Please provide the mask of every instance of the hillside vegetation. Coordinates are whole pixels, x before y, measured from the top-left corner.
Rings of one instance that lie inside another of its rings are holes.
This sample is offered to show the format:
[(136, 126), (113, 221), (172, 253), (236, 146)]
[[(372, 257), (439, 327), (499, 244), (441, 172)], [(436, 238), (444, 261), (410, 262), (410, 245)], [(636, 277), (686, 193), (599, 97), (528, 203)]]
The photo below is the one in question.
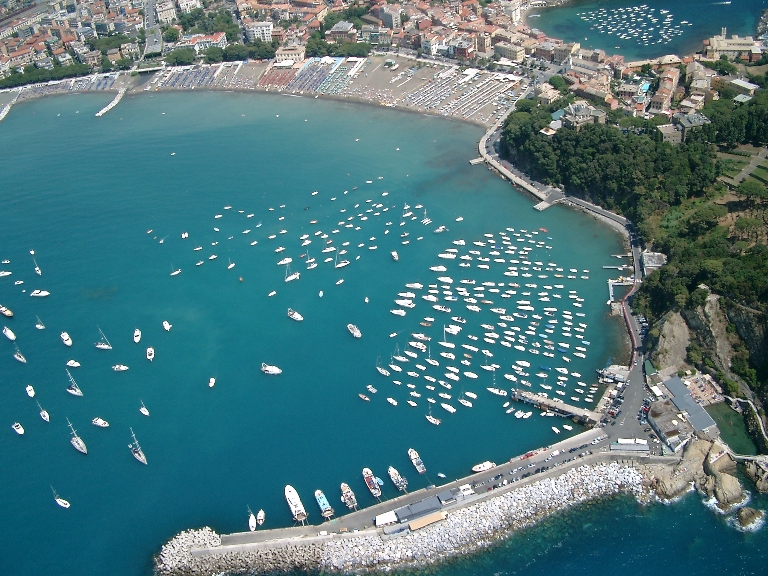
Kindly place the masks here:
[[(633, 304), (653, 322), (670, 312), (702, 306), (710, 290), (724, 297), (727, 302), (752, 309), (763, 319), (768, 308), (768, 258), (766, 212), (768, 205), (768, 164), (730, 191), (720, 180), (721, 175), (735, 176), (757, 151), (736, 149), (742, 145), (764, 146), (768, 140), (768, 92), (760, 92), (750, 103), (737, 107), (728, 99), (711, 103), (702, 112), (712, 120), (711, 124), (693, 132), (686, 143), (675, 146), (661, 141), (655, 122), (636, 119), (618, 126), (591, 124), (578, 131), (562, 128), (551, 138), (538, 132), (551, 121), (550, 113), (562, 107), (562, 101), (545, 108), (528, 101), (507, 119), (502, 138), (502, 154), (537, 179), (564, 189), (567, 193), (585, 199), (629, 217), (635, 223), (645, 246), (668, 255), (668, 265), (646, 278)], [(765, 398), (767, 391), (768, 363), (753, 355), (737, 337), (731, 369)], [(689, 349), (689, 362), (700, 367), (714, 366), (706, 352), (693, 343)], [(728, 327), (735, 336), (736, 326)]]

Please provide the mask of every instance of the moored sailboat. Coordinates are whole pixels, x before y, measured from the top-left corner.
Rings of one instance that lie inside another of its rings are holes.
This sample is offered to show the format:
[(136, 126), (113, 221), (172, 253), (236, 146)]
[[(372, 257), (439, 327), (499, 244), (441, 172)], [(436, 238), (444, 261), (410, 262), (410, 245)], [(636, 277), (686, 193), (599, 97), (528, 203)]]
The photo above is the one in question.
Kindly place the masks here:
[(71, 443), (75, 449), (84, 454), (88, 453), (86, 445), (84, 441), (78, 435), (76, 431), (71, 423), (67, 417), (67, 423), (71, 431), (72, 437), (70, 440)]
[(133, 442), (128, 445), (128, 446), (136, 460), (145, 465), (147, 465), (147, 461), (146, 457), (141, 448), (131, 427), (130, 429)]

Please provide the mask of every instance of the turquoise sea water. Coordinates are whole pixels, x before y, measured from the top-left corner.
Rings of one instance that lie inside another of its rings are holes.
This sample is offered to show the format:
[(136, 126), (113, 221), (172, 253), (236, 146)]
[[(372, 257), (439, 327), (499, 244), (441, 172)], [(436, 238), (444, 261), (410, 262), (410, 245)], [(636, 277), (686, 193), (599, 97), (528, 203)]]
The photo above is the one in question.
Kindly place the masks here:
[[(311, 492), (321, 487), (340, 514), (339, 483), (348, 481), (363, 506), (371, 503), (359, 472), (366, 465), (385, 480), (387, 465), (394, 465), (419, 488), (428, 481), (415, 475), (405, 451), (418, 448), (434, 481), (438, 470), (455, 479), (480, 460), (501, 460), (556, 440), (551, 419), (514, 420), (484, 388), (494, 383), (476, 353), (471, 366), (480, 378), (454, 383), (452, 404), (462, 387), (479, 395), (474, 407), (449, 414), (437, 405), (432, 410), (444, 423), (437, 428), (425, 422), (427, 382), (400, 374), (401, 387), (374, 371), (377, 356), (387, 363), (396, 343), (403, 349), (409, 332), (423, 331), (433, 337), (432, 356), (438, 358), (441, 318), (429, 329), (417, 324), (424, 316), (441, 316), (421, 299), (404, 319), (388, 313), (405, 282), (436, 282), (428, 267), (445, 263), (452, 278), (566, 284), (562, 299), (549, 303), (564, 309), (569, 288), (583, 296), (589, 355), (568, 365), (591, 384), (594, 370), (621, 353), (622, 326), (606, 317), (606, 269), (621, 248), (618, 236), (584, 215), (557, 207), (538, 214), (529, 201), (481, 167), (468, 166), (481, 131), (474, 126), (376, 108), (278, 96), (200, 93), (129, 97), (102, 119), (92, 115), (108, 101), (104, 96), (76, 96), (46, 99), (17, 106), (0, 126), (4, 191), (0, 198), (0, 255), (14, 275), (0, 279), (0, 302), (16, 312), (9, 321), (28, 364), (15, 362), (11, 342), (2, 342), (3, 401), (0, 405), (1, 574), (147, 574), (153, 552), (181, 529), (207, 525), (223, 533), (246, 529), (246, 506), (267, 511), (267, 528), (291, 525), (283, 485), (295, 485), (314, 523), (321, 520)], [(575, 280), (508, 278), (497, 263), (487, 272), (436, 257), (454, 239), (477, 240), (509, 227), (531, 231), (553, 248), (536, 250), (530, 258), (580, 270)], [(498, 320), (487, 310), (473, 316), (459, 303), (444, 302), (469, 321), (455, 343), (474, 333), (503, 368), (524, 357), (535, 367), (564, 363), (484, 343), (478, 323)], [(531, 560), (513, 541), (493, 551), (438, 570), (449, 575)], [(349, 266), (338, 270), (323, 262), (318, 228), (340, 245), (347, 240)], [(416, 220), (399, 227), (402, 205), (423, 203), (434, 223), (426, 228)], [(72, 371), (84, 393), (83, 399), (66, 394), (65, 362), (72, 357), (83, 365)], [(134, 429), (150, 464), (144, 468), (128, 452), (129, 426)], [(594, 513), (610, 524), (634, 506), (605, 504)], [(69, 446), (68, 416), (90, 449), (85, 457)], [(309, 251), (321, 264), (314, 270), (305, 270), (299, 236), (310, 233)], [(277, 261), (287, 255), (302, 279), (287, 284)], [(46, 425), (23, 388), (30, 382), (52, 421)], [(262, 361), (279, 365), (284, 374), (271, 378), (258, 371)], [(68, 511), (55, 506), (49, 484), (73, 504)], [(367, 198), (392, 208), (376, 217), (367, 212)], [(409, 380), (422, 395), (417, 408), (407, 406)], [(357, 397), (370, 382), (379, 390), (368, 404)], [(99, 326), (115, 349), (96, 350)], [(301, 324), (285, 318), (289, 306), (305, 315)], [(74, 338), (73, 348), (64, 348), (58, 336), (64, 329)], [(111, 422), (108, 429), (95, 428), (89, 421), (97, 415)], [(355, 341), (344, 327), (352, 321), (364, 335)], [(53, 293), (44, 300), (27, 296), (35, 287)], [(510, 308), (515, 300), (490, 295), (498, 305)], [(715, 520), (707, 528), (737, 538)], [(154, 363), (143, 358), (149, 345), (157, 349)], [(144, 332), (140, 346), (131, 341), (136, 326)], [(17, 420), (27, 432), (19, 437), (9, 427)], [(32, 248), (44, 275), (33, 274)], [(122, 374), (109, 369), (118, 362), (131, 367)], [(151, 412), (149, 419), (137, 411), (142, 400)], [(338, 224), (351, 215), (358, 230)], [(36, 314), (47, 325), (43, 332), (34, 328)], [(438, 224), (448, 225), (449, 233), (433, 234)], [(384, 497), (396, 495), (387, 478)], [(400, 244), (402, 231), (409, 231), (409, 245)], [(401, 256), (396, 264), (388, 253), (396, 248)], [(663, 514), (650, 525), (666, 526)], [(588, 512), (572, 512), (570, 523)]]
[[(528, 18), (529, 25), (540, 29), (549, 35), (570, 42), (578, 42), (585, 48), (600, 48), (611, 54), (621, 54), (629, 61), (652, 58), (667, 54), (688, 55), (702, 50), (702, 40), (721, 33), (721, 27), (727, 27), (727, 34), (753, 35), (762, 10), (768, 7), (766, 0), (699, 1), (695, 0), (645, 0), (633, 2), (625, 0), (576, 0), (564, 6), (547, 9), (537, 9), (530, 12)], [(682, 34), (672, 36), (670, 42), (645, 45), (636, 38), (628, 39), (617, 38), (614, 34), (609, 35), (606, 27), (601, 34), (593, 22), (582, 20), (580, 15), (604, 9), (620, 17), (619, 9), (646, 6), (641, 12), (648, 14), (652, 10), (659, 23), (648, 25), (657, 28), (671, 15), (673, 24), (681, 26)], [(541, 14), (537, 17), (529, 17), (533, 14)], [(680, 23), (686, 20), (690, 25)]]

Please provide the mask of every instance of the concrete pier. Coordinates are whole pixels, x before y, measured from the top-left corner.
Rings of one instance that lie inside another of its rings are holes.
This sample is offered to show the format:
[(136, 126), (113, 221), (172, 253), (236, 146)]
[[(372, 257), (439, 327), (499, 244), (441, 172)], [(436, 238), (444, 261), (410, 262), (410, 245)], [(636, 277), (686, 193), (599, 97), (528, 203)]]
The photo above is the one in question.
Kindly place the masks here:
[(121, 88), (118, 93), (112, 101), (106, 106), (94, 115), (97, 117), (101, 117), (108, 112), (118, 104), (123, 97), (126, 92), (127, 88)]
[(586, 409), (576, 407), (523, 390), (512, 390), (511, 396), (512, 400), (533, 404), (534, 406), (549, 410), (564, 416), (572, 417), (585, 424), (597, 424), (600, 419), (600, 414)]

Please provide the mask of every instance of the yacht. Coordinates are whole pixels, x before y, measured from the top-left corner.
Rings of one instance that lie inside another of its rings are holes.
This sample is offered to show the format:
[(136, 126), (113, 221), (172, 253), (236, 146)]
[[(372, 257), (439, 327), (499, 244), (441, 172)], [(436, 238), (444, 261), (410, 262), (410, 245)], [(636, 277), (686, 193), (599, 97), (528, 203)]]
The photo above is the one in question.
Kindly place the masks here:
[(131, 427), (130, 429), (133, 442), (128, 445), (128, 446), (136, 460), (145, 465), (147, 465), (147, 459), (140, 446)]
[(26, 386), (26, 391), (27, 395), (31, 398), (35, 396), (35, 391), (32, 385), (31, 384)]
[(290, 308), (288, 308), (287, 316), (292, 319), (296, 321), (303, 321), (303, 316), (298, 312)]
[(41, 405), (37, 402), (38, 407), (41, 411), (39, 413), (41, 418), (46, 422), (50, 422), (50, 417), (48, 412), (44, 409), (43, 409)]
[(162, 323), (163, 328), (167, 331), (170, 331), (172, 327), (172, 325), (166, 320), (165, 319)]
[(140, 413), (141, 413), (146, 416), (150, 416), (149, 410), (147, 409), (142, 400), (140, 400), (141, 406), (139, 409)]
[(65, 499), (60, 497), (57, 493), (53, 487), (51, 487), (54, 497), (55, 502), (61, 507), (66, 509), (70, 507), (70, 503), (66, 500)]
[(8, 308), (2, 305), (0, 305), (0, 314), (1, 314), (7, 317), (13, 317), (13, 312)]
[(135, 343), (139, 343), (140, 342), (142, 333), (141, 332), (137, 327), (134, 331), (133, 338), (133, 339)]
[(83, 394), (76, 382), (69, 371), (65, 369), (71, 384), (67, 388), (67, 392), (73, 395), (78, 396), (83, 396)]
[(60, 335), (62, 341), (66, 346), (71, 347), (72, 345), (72, 340), (70, 336), (67, 332), (62, 332)]
[(155, 355), (155, 351), (153, 347), (148, 347), (146, 351), (146, 358), (150, 361), (154, 360)]
[(427, 414), (426, 417), (427, 421), (434, 425), (440, 425), (441, 421), (440, 419), (436, 418), (430, 414)]
[(282, 373), (282, 370), (278, 367), (274, 365), (269, 365), (265, 363), (262, 363), (261, 368), (262, 372), (269, 375), (278, 375)]
[(399, 256), (396, 250), (391, 252), (392, 259), (396, 262), (399, 260)]
[(377, 371), (384, 376), (387, 377), (390, 375), (390, 372), (384, 368), (380, 365), (380, 358), (377, 358), (377, 362), (376, 367)]
[(113, 366), (112, 365), (112, 369), (117, 372), (126, 371), (130, 368), (127, 365), (117, 364)]
[(92, 424), (96, 426), (104, 428), (109, 427), (109, 423), (103, 419), (99, 417), (97, 417), (92, 420)]
[(75, 449), (84, 454), (87, 454), (87, 448), (83, 440), (78, 436), (76, 431), (73, 427), (70, 421), (67, 418), (67, 423), (70, 428), (72, 434), (71, 443)]
[(494, 467), (496, 467), (496, 463), (488, 461), (483, 462), (472, 467), (472, 472), (477, 473), (481, 472), (486, 471)]
[(9, 340), (14, 341), (16, 340), (16, 336), (14, 332), (9, 328), (6, 326), (4, 326), (2, 331), (3, 333)]
[(175, 276), (180, 274), (182, 270), (180, 269), (182, 268), (177, 269), (173, 269), (173, 267), (172, 266), (172, 271), (170, 274), (171, 276)]
[(307, 518), (307, 514), (298, 494), (292, 486), (286, 484), (284, 492), (286, 500), (289, 506), (292, 515), (295, 521), (304, 523)]
[(46, 297), (50, 295), (50, 292), (45, 290), (36, 290), (38, 289), (34, 290), (30, 293), (31, 298), (32, 297)]
[(97, 349), (106, 350), (112, 350), (112, 345), (111, 345), (101, 329), (97, 327), (103, 339), (94, 344)]
[(45, 328), (45, 327), (41, 320), (36, 315), (37, 322), (35, 325), (36, 329), (40, 330), (44, 330)]
[(265, 513), (263, 509), (260, 509), (256, 517), (257, 524), (260, 526), (264, 524), (265, 518)]
[(349, 324), (348, 323), (347, 328), (352, 335), (356, 338), (361, 338), (361, 332), (358, 327), (353, 324)]
[(279, 266), (286, 265), (292, 262), (293, 261), (291, 257), (287, 257), (282, 259), (276, 264)]
[(20, 423), (16, 422), (12, 425), (13, 430), (17, 433), (17, 434), (22, 435), (24, 434), (24, 430), (23, 426)]

